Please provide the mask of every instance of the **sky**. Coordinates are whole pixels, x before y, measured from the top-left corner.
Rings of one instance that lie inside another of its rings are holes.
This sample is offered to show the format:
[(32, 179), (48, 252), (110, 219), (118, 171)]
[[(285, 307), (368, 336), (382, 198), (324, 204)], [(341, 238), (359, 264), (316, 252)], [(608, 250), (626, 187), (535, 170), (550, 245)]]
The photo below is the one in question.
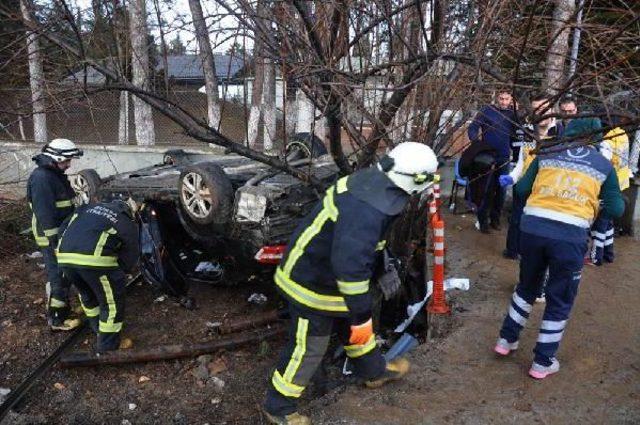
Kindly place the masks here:
[[(187, 48), (187, 51), (194, 53), (197, 49), (197, 45), (191, 23), (191, 16), (188, 4), (188, 0), (157, 0), (160, 6), (162, 19), (166, 22), (165, 31), (165, 39), (167, 44), (178, 35)], [(233, 38), (225, 41), (224, 39), (230, 35), (230, 32), (223, 34), (216, 31), (211, 33), (211, 38), (212, 46), (215, 52), (225, 52), (232, 46), (234, 41), (243, 44), (242, 37)], [(160, 37), (155, 8), (153, 0), (146, 0), (148, 16), (148, 22), (149, 29), (159, 44)], [(205, 16), (209, 16), (215, 13), (215, 2), (208, 0), (201, 2)], [(88, 10), (91, 6), (91, 0), (67, 0), (71, 5), (75, 5), (82, 10)], [(225, 17), (215, 26), (228, 28), (236, 26), (233, 18), (229, 17)], [(247, 38), (246, 43), (247, 48), (250, 49), (252, 45), (251, 40)], [(212, 24), (213, 19), (207, 19), (209, 25)]]

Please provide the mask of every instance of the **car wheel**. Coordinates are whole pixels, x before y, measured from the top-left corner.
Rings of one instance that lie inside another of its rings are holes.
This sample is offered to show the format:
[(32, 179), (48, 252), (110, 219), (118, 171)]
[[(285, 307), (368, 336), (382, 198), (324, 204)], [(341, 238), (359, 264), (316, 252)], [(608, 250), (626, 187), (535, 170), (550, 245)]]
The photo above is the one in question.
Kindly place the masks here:
[(225, 224), (230, 220), (233, 210), (233, 190), (230, 180), (221, 167), (212, 163), (201, 163), (188, 166), (180, 175), (179, 185), (180, 203), (183, 210), (191, 221), (198, 224)]
[(102, 182), (101, 178), (94, 169), (85, 169), (78, 172), (78, 173), (69, 177), (69, 180), (72, 188), (77, 195), (81, 195), (86, 202), (97, 200), (98, 190)]
[(306, 158), (316, 158), (327, 154), (328, 152), (323, 142), (316, 136), (310, 133), (297, 133), (290, 139), (285, 147), (285, 156), (288, 161), (296, 160)]

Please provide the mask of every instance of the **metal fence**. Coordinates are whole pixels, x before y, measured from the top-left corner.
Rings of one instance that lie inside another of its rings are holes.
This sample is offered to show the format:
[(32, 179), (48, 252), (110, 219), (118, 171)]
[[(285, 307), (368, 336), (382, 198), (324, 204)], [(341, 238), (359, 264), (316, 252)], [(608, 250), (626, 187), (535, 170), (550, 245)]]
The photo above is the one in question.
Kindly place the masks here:
[[(119, 139), (120, 97), (118, 92), (107, 92), (95, 93), (88, 96), (76, 90), (60, 89), (54, 92), (48, 90), (46, 101), (48, 138), (64, 137), (82, 143), (109, 144), (117, 144)], [(31, 113), (30, 92), (28, 88), (19, 89), (0, 89), (0, 139), (20, 141), (33, 141), (33, 125)], [(245, 141), (247, 108), (236, 100), (222, 102), (222, 115), (221, 130), (224, 135), (237, 142)], [(184, 134), (182, 128), (155, 109), (153, 113), (157, 145), (182, 145), (202, 144)], [(206, 122), (207, 113), (206, 96), (195, 88), (172, 91), (168, 98)], [(128, 133), (127, 144), (135, 145), (135, 132), (133, 114), (133, 101), (128, 101)]]

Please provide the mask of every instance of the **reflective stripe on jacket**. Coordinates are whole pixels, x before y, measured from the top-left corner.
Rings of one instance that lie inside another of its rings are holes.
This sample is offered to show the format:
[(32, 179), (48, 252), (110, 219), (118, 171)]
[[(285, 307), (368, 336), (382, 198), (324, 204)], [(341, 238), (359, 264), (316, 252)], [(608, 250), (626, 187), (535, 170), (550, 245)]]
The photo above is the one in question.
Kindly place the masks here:
[[(349, 193), (350, 177), (344, 177), (328, 189), (324, 197), (302, 221), (292, 236), (284, 257), (275, 274), (274, 280), (277, 286), (286, 298), (300, 307), (338, 316), (351, 317), (354, 322), (366, 321), (371, 315), (371, 302), (369, 287), (375, 264), (379, 254), (385, 245), (383, 238), (394, 217), (387, 215)], [(386, 188), (374, 188), (381, 191)]]

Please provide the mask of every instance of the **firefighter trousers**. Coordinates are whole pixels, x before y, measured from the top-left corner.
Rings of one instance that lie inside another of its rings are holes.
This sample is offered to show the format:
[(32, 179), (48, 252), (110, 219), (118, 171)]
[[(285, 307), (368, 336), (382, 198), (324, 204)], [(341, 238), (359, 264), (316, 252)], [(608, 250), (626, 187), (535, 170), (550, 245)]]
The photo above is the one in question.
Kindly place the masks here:
[(376, 378), (385, 372), (386, 363), (373, 339), (369, 343), (362, 345), (348, 345), (350, 328), (348, 319), (328, 316), (300, 309), (290, 304), (291, 321), (289, 327), (289, 341), (281, 353), (276, 369), (273, 373), (267, 393), (265, 408), (270, 414), (280, 416), (289, 415), (297, 410), (297, 400), (311, 380), (319, 366), (328, 347), (331, 335), (335, 329), (345, 349), (347, 355), (353, 362), (355, 374), (360, 378), (367, 380)]
[(51, 246), (41, 247), (41, 248), (48, 281), (48, 301), (47, 310), (68, 309), (68, 300), (70, 284), (68, 280), (63, 277), (58, 265), (54, 250)]
[(101, 270), (85, 268), (64, 266), (62, 270), (66, 278), (77, 288), (81, 304), (92, 328), (97, 335), (97, 352), (103, 352), (118, 349), (123, 322), (125, 302), (126, 277), (123, 271), (118, 269), (112, 270)]
[(528, 320), (533, 304), (543, 285), (545, 272), (548, 267), (549, 275), (545, 289), (546, 303), (534, 352), (534, 361), (545, 366), (550, 365), (557, 351), (577, 293), (583, 266), (583, 259), (587, 249), (587, 242), (573, 242), (547, 238), (521, 231), (521, 245), (520, 280), (512, 296), (511, 302), (500, 332), (500, 337), (511, 343), (519, 340), (519, 335)]

